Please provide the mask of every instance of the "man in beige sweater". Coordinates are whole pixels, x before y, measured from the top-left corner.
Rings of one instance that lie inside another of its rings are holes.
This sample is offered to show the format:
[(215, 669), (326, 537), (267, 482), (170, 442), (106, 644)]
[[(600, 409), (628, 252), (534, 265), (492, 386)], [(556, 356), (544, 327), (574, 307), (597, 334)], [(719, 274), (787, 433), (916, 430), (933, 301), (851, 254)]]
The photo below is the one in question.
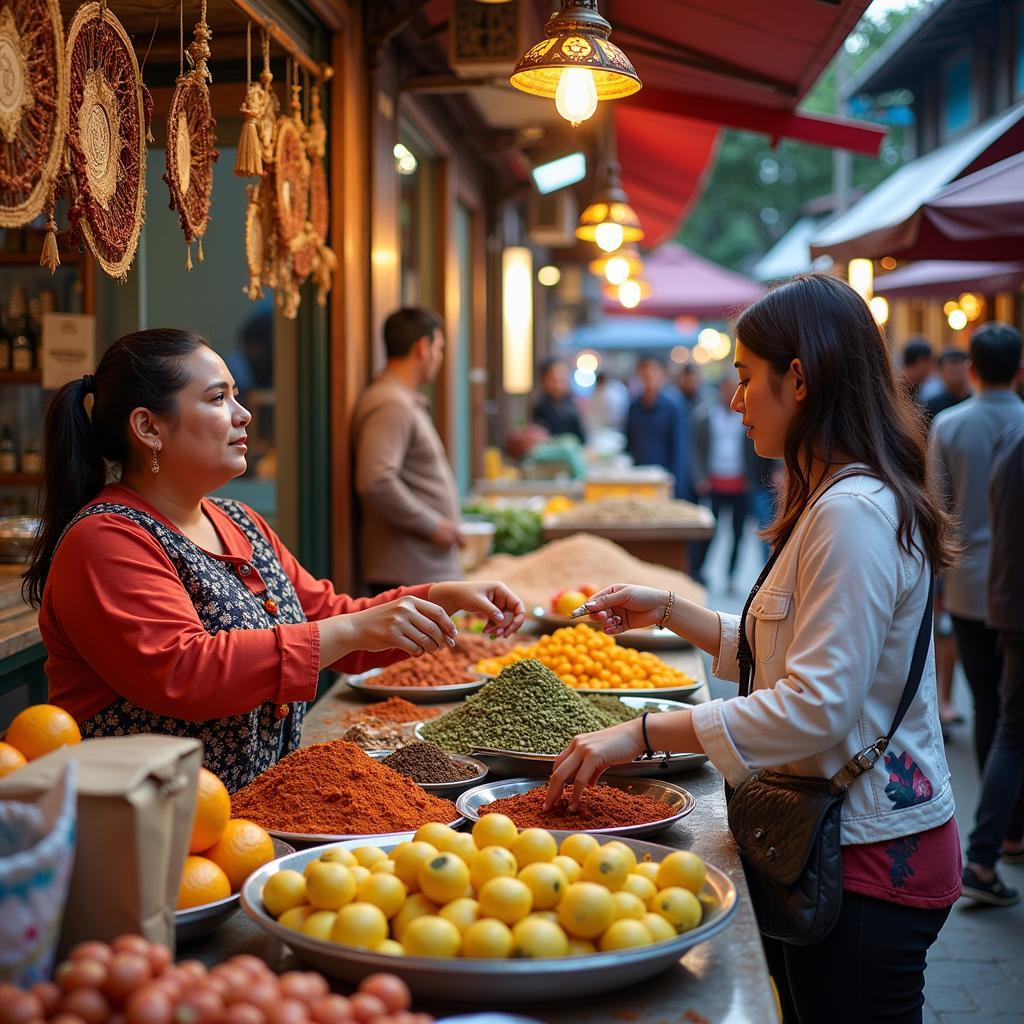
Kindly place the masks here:
[(463, 578), (458, 551), (465, 543), (458, 530), (459, 496), (447, 455), (431, 419), (428, 402), (419, 389), (436, 378), (443, 361), (445, 341), (439, 316), (427, 310), (404, 307), (388, 317), (383, 328), (388, 365), (360, 397), (352, 420), (356, 462), (356, 488), (362, 504), (362, 576), (374, 594), (397, 586)]

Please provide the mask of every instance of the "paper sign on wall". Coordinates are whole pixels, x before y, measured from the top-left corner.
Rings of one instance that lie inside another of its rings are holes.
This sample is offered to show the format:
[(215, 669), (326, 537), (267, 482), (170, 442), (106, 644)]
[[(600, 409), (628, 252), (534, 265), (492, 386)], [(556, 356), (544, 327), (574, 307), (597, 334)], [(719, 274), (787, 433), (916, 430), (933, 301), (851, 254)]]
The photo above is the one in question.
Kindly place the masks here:
[(48, 389), (55, 389), (94, 370), (96, 365), (95, 328), (95, 317), (91, 314), (45, 313), (42, 319), (42, 348), (41, 359), (42, 387)]

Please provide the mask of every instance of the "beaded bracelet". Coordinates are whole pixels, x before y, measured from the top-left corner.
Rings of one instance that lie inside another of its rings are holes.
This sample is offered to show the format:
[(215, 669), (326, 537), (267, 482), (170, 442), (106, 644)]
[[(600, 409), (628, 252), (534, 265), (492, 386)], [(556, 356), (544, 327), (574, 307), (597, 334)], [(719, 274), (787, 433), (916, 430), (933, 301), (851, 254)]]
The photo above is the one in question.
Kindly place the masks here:
[(674, 605), (675, 597), (674, 592), (670, 591), (664, 614), (658, 626), (659, 629), (665, 629)]

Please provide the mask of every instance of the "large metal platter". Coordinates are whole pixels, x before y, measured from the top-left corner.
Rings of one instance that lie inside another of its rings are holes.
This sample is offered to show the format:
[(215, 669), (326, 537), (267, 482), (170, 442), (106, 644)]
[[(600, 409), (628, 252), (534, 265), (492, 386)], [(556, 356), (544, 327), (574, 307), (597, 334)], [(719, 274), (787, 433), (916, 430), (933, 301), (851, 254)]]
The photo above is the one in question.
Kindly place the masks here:
[[(235, 914), (240, 906), (239, 893), (235, 893), (227, 898), (193, 908), (175, 911), (175, 937), (177, 946), (203, 937), (209, 934)], [(293, 846), (276, 838), (272, 840), (276, 859), (296, 852)]]
[[(654, 626), (649, 628), (632, 630), (616, 635), (616, 642), (620, 645), (644, 650), (681, 649), (693, 647), (690, 643), (672, 631)], [(529, 618), (546, 632), (565, 627), (573, 627), (580, 624), (588, 625), (596, 629), (600, 628), (599, 624), (589, 619), (569, 619), (551, 612), (541, 607), (534, 607), (528, 614)]]
[[(692, 811), (696, 804), (694, 797), (685, 789), (660, 780), (609, 777), (601, 783), (636, 795), (644, 796), (660, 801), (673, 811), (670, 816), (653, 822), (637, 825), (627, 825), (602, 829), (579, 829), (597, 835), (642, 838), (658, 834), (668, 829)], [(479, 809), (484, 805), (499, 799), (515, 796), (547, 785), (544, 779), (516, 779), (485, 784), (466, 792), (457, 799), (456, 805), (463, 816), (473, 823), (480, 819)]]
[[(475, 748), (473, 756), (487, 765), (493, 775), (499, 777), (521, 777), (546, 779), (551, 773), (556, 755), (534, 754), (490, 748)], [(659, 756), (652, 759), (639, 759), (627, 764), (614, 766), (608, 769), (603, 777), (638, 778), (652, 778), (685, 773), (697, 769), (709, 760), (705, 754), (674, 753)]]
[(383, 670), (374, 669), (358, 675), (344, 677), (346, 684), (355, 692), (363, 698), (372, 701), (379, 701), (398, 696), (414, 704), (431, 704), (457, 701), (480, 690), (488, 680), (481, 677), (465, 683), (440, 686), (391, 686), (375, 685), (373, 681)]
[[(451, 760), (475, 768), (477, 775), (453, 782), (427, 783), (412, 780), (424, 790), (435, 795), (447, 797), (482, 783), (489, 773), (488, 765), (477, 758), (459, 754), (445, 752)], [(367, 750), (366, 753), (375, 760), (382, 761), (396, 751), (389, 750)]]
[[(320, 844), (347, 841), (352, 841), (359, 845), (379, 845), (382, 838), (386, 837), (401, 836), (403, 841), (412, 839), (415, 830), (401, 833), (363, 834), (334, 835), (330, 834), (307, 834), (286, 832), (268, 828), (264, 830), (273, 837), (282, 839), (289, 843)], [(447, 823), (453, 828), (457, 828), (465, 823), (465, 819), (461, 814), (453, 820)]]
[[(693, 683), (675, 687), (617, 688), (571, 687), (576, 693), (585, 694), (617, 696), (621, 698), (641, 696), (654, 699), (661, 698), (667, 698), (686, 697), (696, 692), (704, 685), (703, 681), (697, 680)], [(497, 676), (476, 672), (477, 676), (485, 683), (493, 681)]]
[[(620, 988), (646, 979), (676, 964), (688, 949), (718, 934), (733, 919), (738, 901), (735, 886), (721, 870), (708, 863), (704, 893), (713, 904), (698, 927), (675, 938), (646, 947), (576, 957), (520, 960), (474, 960), (383, 955), (313, 938), (279, 925), (262, 908), (261, 891), (268, 878), (282, 867), (302, 871), (309, 860), (319, 857), (324, 849), (300, 851), (264, 866), (249, 877), (241, 892), (242, 908), (260, 927), (292, 948), (301, 959), (331, 976), (353, 984), (377, 970), (400, 975), (418, 998), (480, 1003), (490, 1006), (586, 996)], [(640, 858), (663, 859), (672, 848), (624, 837), (623, 841)], [(379, 837), (375, 844), (388, 851), (402, 841), (395, 836), (384, 843)], [(572, 833), (552, 831), (558, 841)], [(340, 846), (354, 849), (360, 842), (344, 842)]]

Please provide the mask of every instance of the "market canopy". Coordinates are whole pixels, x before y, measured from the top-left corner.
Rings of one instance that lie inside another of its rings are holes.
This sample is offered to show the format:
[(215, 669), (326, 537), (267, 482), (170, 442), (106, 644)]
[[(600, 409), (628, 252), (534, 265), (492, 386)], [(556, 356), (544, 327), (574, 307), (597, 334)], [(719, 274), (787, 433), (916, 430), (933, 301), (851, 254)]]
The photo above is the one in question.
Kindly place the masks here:
[(965, 291), (976, 291), (987, 293), (1015, 291), (1024, 279), (1024, 261), (1006, 262), (939, 260), (921, 260), (877, 278), (874, 283), (874, 292), (889, 298), (948, 298)]
[(889, 256), (908, 259), (947, 258), (998, 258), (1020, 255), (1020, 242), (1013, 240), (1008, 244), (985, 238), (949, 240), (936, 230), (934, 222), (920, 215), (923, 207), (946, 195), (947, 186), (1024, 151), (1024, 102), (902, 167), (828, 225), (811, 241), (812, 256), (828, 255), (838, 261)]
[[(760, 284), (700, 256), (678, 243), (669, 241), (645, 258), (645, 276), (651, 287), (651, 294), (641, 307), (644, 315), (671, 319), (687, 316), (703, 319), (726, 319), (762, 295), (765, 290)], [(602, 309), (606, 314), (633, 316), (617, 300), (605, 298)]]
[(921, 217), (954, 244), (959, 242), (1004, 239), (1011, 235), (1019, 252), (1024, 231), (1024, 152), (960, 179), (943, 190), (921, 207)]
[(589, 349), (600, 351), (626, 351), (641, 352), (670, 350), (680, 345), (692, 348), (697, 342), (697, 332), (670, 320), (648, 316), (632, 316), (627, 318), (619, 317), (577, 327), (558, 342), (557, 349), (567, 352)]

